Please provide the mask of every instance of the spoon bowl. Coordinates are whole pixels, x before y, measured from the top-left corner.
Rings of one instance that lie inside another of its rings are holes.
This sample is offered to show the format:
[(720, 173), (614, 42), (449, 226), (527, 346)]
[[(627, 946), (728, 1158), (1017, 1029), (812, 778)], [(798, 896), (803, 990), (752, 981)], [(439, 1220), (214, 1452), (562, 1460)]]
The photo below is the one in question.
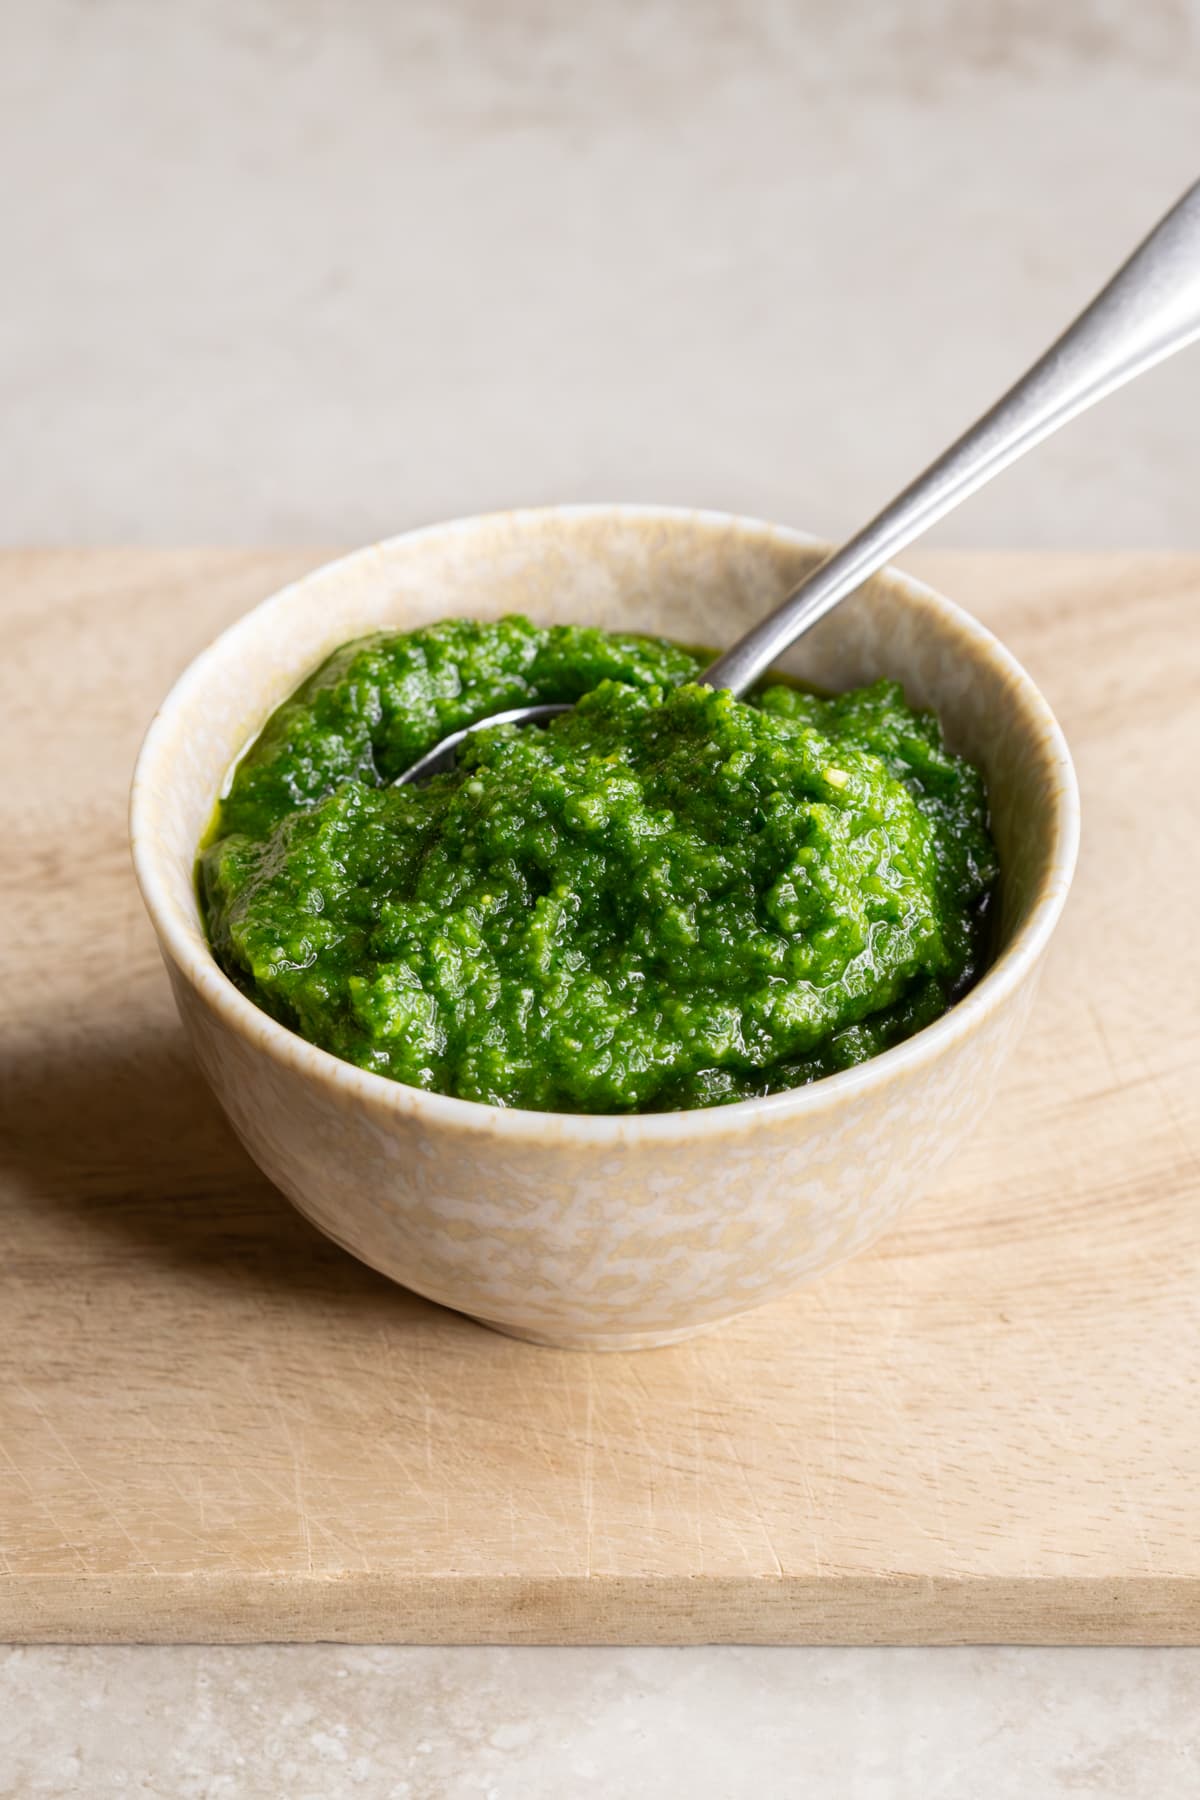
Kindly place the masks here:
[(544, 723), (554, 716), (572, 710), (570, 703), (546, 703), (515, 708), (485, 716), (448, 735), (401, 774), (391, 785), (396, 786), (420, 784), (440, 774), (449, 772), (455, 767), (460, 746), (475, 732), (509, 724), (522, 726)]

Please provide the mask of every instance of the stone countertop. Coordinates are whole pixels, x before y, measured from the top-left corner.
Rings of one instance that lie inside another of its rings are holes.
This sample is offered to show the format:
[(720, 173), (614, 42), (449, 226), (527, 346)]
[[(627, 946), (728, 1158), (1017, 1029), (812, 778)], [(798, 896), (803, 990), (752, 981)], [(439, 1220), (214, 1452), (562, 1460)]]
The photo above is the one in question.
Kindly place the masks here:
[[(1194, 9), (1173, 0), (1075, 0), (1052, 11), (1007, 0), (870, 10), (718, 0), (634, 0), (553, 15), (533, 0), (355, 0), (344, 8), (239, 0), (167, 11), (144, 0), (48, 0), (9, 21), (0, 163), (6, 243), (0, 536), (6, 541), (360, 541), (430, 518), (516, 503), (577, 498), (651, 499), (749, 510), (836, 534), (888, 495), (1023, 366), (1195, 172), (1195, 101), (1200, 52)], [(1185, 1795), (1197, 1791), (1200, 1652), (363, 1649), (32, 1649), (0, 1653), (0, 1797), (80, 1794), (489, 1796), (827, 1794), (857, 1800), (909, 1795)], [(942, 544), (1195, 547), (1200, 356), (1174, 362), (1038, 453), (940, 530)]]
[(0, 1650), (0, 1795), (35, 1800), (150, 1792), (180, 1800), (341, 1800), (360, 1795), (376, 1800), (560, 1800), (596, 1794), (606, 1800), (739, 1800), (750, 1794), (865, 1800), (1070, 1800), (1160, 1800), (1194, 1794), (1200, 1781), (1200, 1650), (971, 1650), (354, 1648), (326, 1646)]
[[(536, 0), (219, 1), (165, 10), (149, 0), (43, 0), (8, 21), (0, 176), (5, 234), (0, 537), (9, 542), (364, 542), (415, 523), (514, 504), (582, 499), (649, 500), (748, 511), (834, 535), (860, 522), (1025, 367), (1195, 174), (1200, 33), (1187, 0), (874, 1), (868, 13), (816, 0), (609, 0), (604, 6), (550, 9)], [(1014, 469), (939, 530), (938, 542), (970, 547), (1196, 547), (1195, 508), (1200, 355), (1153, 373)]]

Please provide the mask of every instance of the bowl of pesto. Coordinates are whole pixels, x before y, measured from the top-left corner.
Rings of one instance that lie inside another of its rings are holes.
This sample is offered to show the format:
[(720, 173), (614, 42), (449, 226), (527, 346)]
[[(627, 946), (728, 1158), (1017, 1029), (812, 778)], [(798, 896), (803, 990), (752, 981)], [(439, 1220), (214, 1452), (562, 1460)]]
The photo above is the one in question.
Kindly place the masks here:
[[(820, 552), (798, 532), (718, 515), (634, 507), (578, 507), (498, 515), (410, 533), (316, 571), (233, 625), (182, 677), (151, 726), (135, 774), (131, 814), (135, 867), (199, 1064), (252, 1156), (305, 1214), (346, 1248), (417, 1292), (517, 1335), (557, 1345), (622, 1349), (673, 1341), (791, 1290), (871, 1240), (928, 1180), (987, 1100), (999, 1062), (1020, 1027), (1073, 871), (1079, 810), (1070, 756), (1047, 704), (1007, 651), (951, 602), (890, 571), (823, 621), (745, 701), (696, 684), (706, 654), (765, 612)], [(451, 772), (406, 786), (396, 779), (445, 734), (494, 712), (540, 700), (575, 703), (544, 726), (474, 732)]]

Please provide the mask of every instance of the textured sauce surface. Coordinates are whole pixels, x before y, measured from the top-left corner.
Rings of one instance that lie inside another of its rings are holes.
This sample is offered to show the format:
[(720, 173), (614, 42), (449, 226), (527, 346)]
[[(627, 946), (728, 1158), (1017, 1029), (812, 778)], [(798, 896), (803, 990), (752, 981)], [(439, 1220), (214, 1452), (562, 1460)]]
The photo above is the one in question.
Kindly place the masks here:
[[(497, 1105), (603, 1113), (692, 1108), (769, 1094), (863, 1061), (937, 1018), (978, 973), (996, 862), (981, 775), (946, 749), (935, 717), (913, 711), (890, 682), (827, 698), (776, 685), (744, 701), (694, 684), (699, 659), (668, 642), (510, 618), (488, 624), (453, 619), (410, 633), (384, 633), (344, 645), (278, 709), (237, 766), (198, 865), (201, 895), (216, 956), (238, 987), (281, 1022), (347, 1061), (408, 1084)], [(472, 735), (454, 772), (413, 788), (389, 785), (444, 734), (504, 707), (560, 699), (580, 703), (544, 728), (501, 727)]]

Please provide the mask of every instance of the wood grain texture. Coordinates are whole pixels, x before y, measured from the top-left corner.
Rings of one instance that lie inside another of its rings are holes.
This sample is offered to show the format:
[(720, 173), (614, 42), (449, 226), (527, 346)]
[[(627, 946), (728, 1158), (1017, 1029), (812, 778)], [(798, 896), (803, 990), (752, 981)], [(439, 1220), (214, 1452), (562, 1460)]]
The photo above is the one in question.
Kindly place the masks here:
[(603, 1358), (537, 1349), (490, 1334), (389, 1284), (318, 1237), (254, 1170), (190, 1067), (127, 863), (124, 791), (143, 725), (173, 676), (215, 630), (316, 559), (302, 554), (98, 552), (0, 557), (4, 665), (0, 995), (0, 1638), (31, 1641), (310, 1639), (533, 1642), (1200, 1642), (1200, 958), (1200, 558), (928, 556), (912, 564), (976, 611), (1023, 657), (1058, 709), (1079, 762), (1086, 814), (1082, 865), (1028, 1038), (996, 1104), (953, 1169), (878, 1248), (793, 1299), (672, 1350)]

